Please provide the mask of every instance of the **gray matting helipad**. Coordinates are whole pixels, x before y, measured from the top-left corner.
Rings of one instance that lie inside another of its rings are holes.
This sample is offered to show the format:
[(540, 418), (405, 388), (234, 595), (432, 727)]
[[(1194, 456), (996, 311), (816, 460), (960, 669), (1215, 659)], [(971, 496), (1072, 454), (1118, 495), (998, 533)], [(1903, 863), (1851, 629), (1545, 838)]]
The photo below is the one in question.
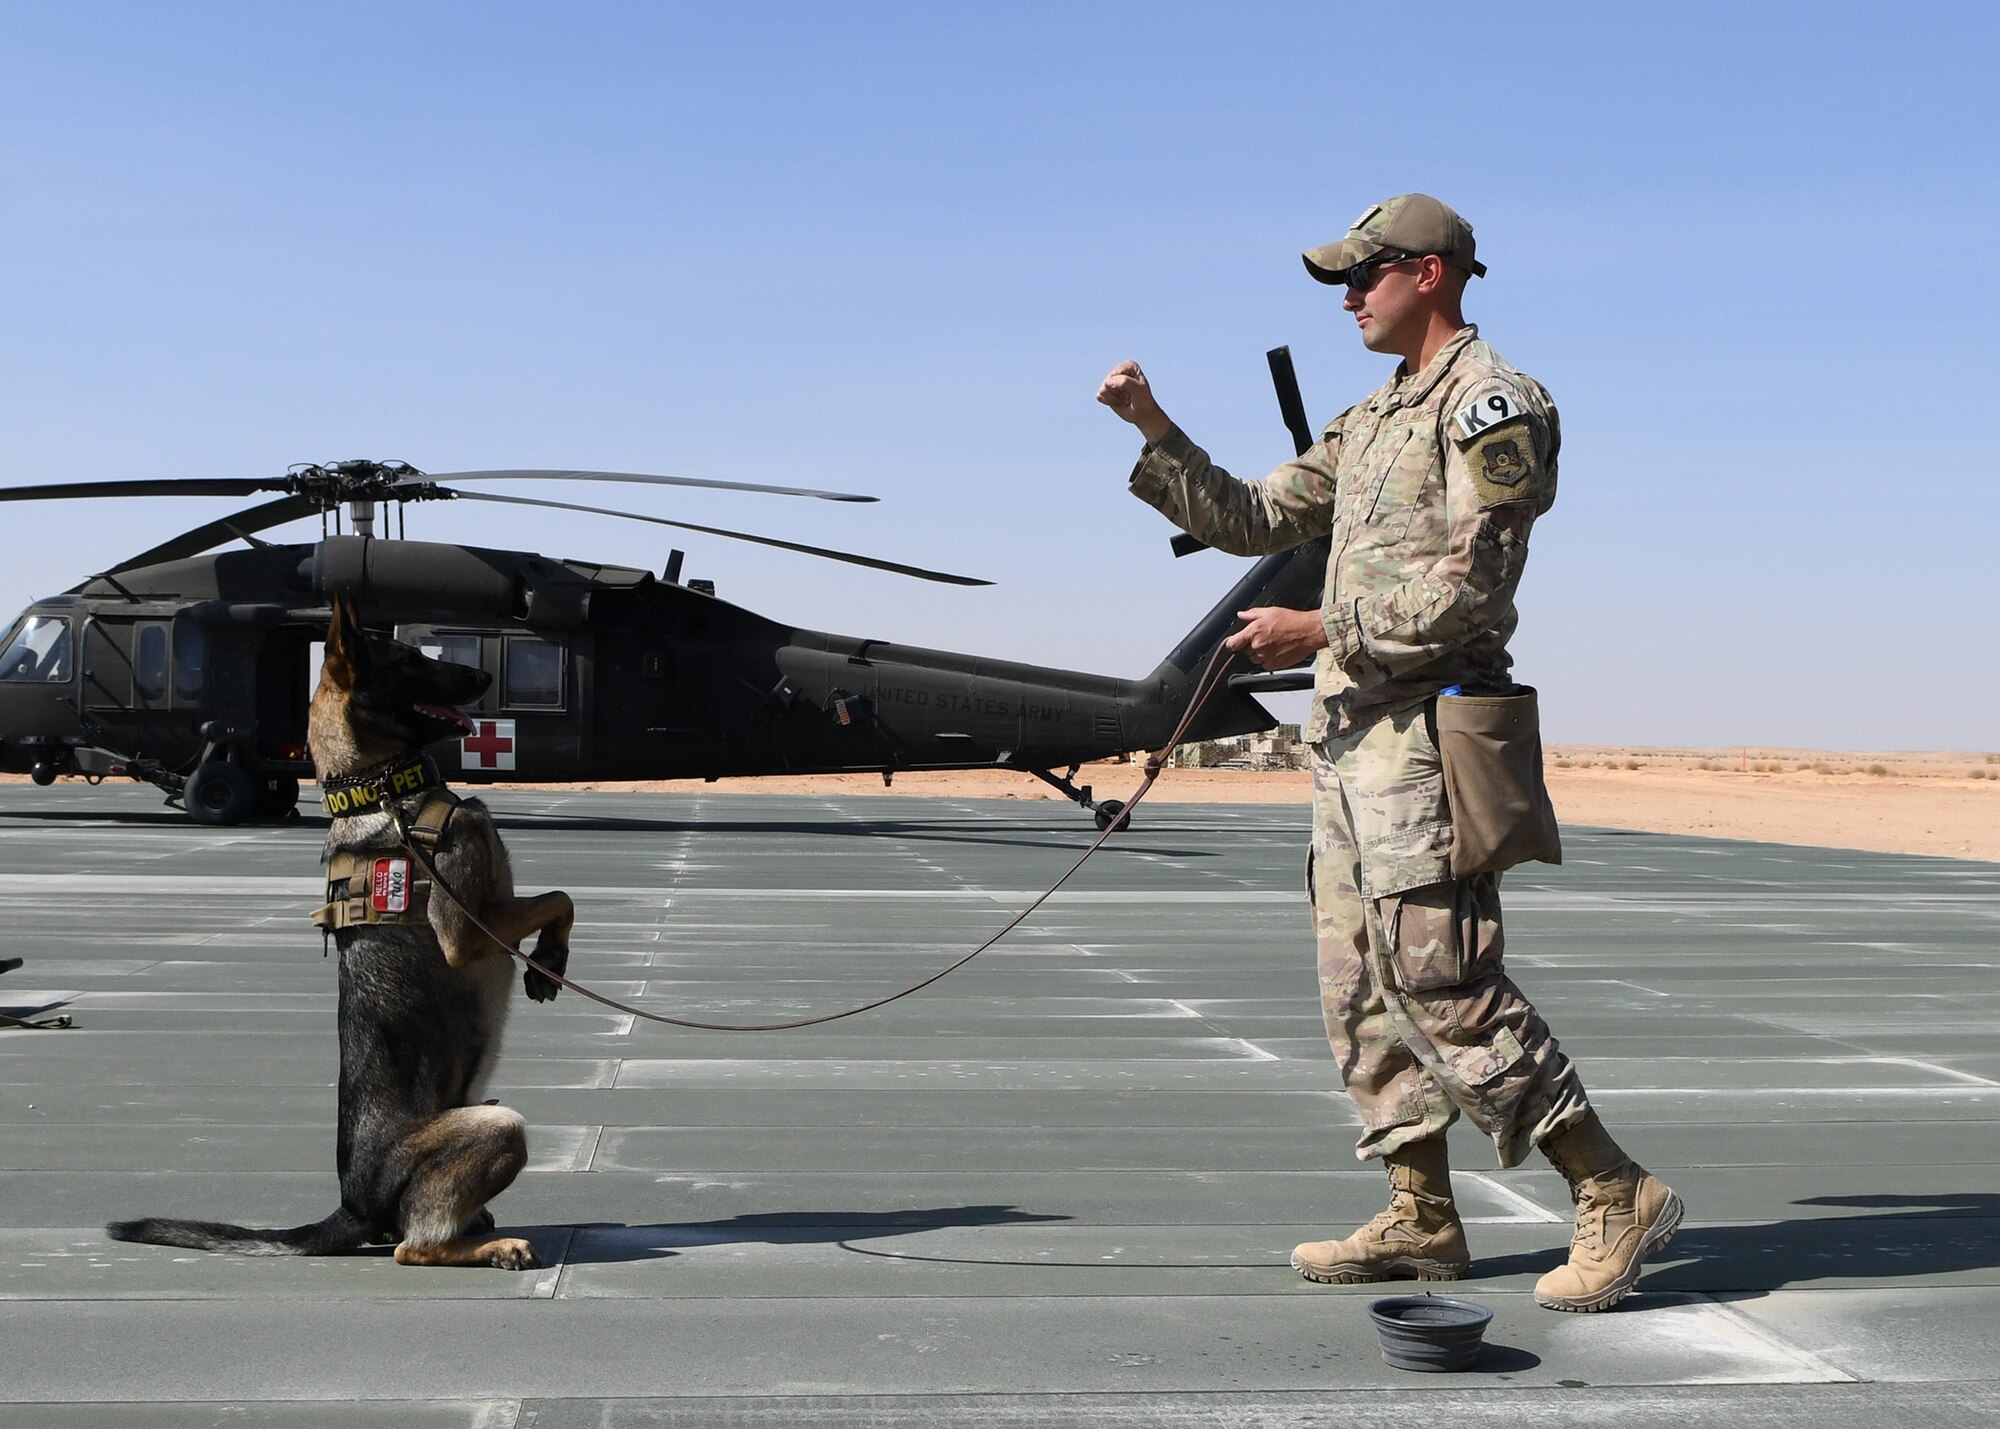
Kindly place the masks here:
[[(1567, 1250), (1567, 1188), (1541, 1160), (1504, 1173), (1470, 1127), (1453, 1130), (1455, 1177), (1477, 1264), (1456, 1292), (1495, 1309), (1487, 1353), (1471, 1373), (1423, 1377), (1382, 1363), (1364, 1309), (1381, 1288), (1308, 1285), (1285, 1266), (1294, 1241), (1345, 1232), (1384, 1204), (1382, 1171), (1353, 1159), (1357, 1126), (1321, 1034), (1302, 885), (1303, 807), (1151, 805), (1052, 902), (993, 951), (925, 993), (831, 1027), (756, 1036), (646, 1026), (575, 997), (516, 1006), (492, 1093), (529, 1119), (532, 1166), (492, 1209), (541, 1250), (542, 1271), (401, 1269), (381, 1251), (324, 1259), (247, 1259), (108, 1242), (104, 1220), (153, 1213), (289, 1226), (333, 1209), (334, 969), (309, 926), (322, 819), (227, 831), (193, 827), (145, 788), (0, 785), (0, 956), (28, 959), (0, 980), (0, 1012), (73, 1017), (69, 1031), (0, 1031), (0, 1426), (898, 1426), (1603, 1425), (1973, 1425), (2000, 1421), (2000, 865), (1570, 829), (1566, 864), (1507, 875), (1508, 963), (1571, 1051), (1613, 1131), (1686, 1198), (1688, 1223), (1621, 1309), (1588, 1317), (1540, 1310), (1530, 1288)], [(572, 973), (648, 1008), (741, 1021), (838, 1009), (918, 980), (979, 941), (1067, 867), (1094, 831), (1073, 807), (1045, 801), (715, 796), (695, 786), (669, 795), (494, 793), (522, 888), (568, 887), (582, 913)]]

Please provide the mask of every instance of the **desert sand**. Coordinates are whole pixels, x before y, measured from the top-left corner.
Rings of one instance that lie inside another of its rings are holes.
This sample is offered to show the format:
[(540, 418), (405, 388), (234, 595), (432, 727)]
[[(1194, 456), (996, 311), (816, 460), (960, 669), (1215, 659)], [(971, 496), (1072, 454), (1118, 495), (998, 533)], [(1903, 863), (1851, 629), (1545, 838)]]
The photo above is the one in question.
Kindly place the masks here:
[[(1552, 798), (1562, 823), (1781, 843), (2000, 861), (2000, 753), (1834, 753), (1800, 750), (1553, 746), (1545, 761)], [(895, 794), (958, 798), (1061, 798), (1032, 776), (995, 771), (899, 773), (888, 790), (875, 774), (656, 783), (601, 783), (576, 787), (673, 792)], [(1307, 772), (1169, 768), (1146, 795), (1147, 802), (1310, 802), (1310, 780)], [(1141, 765), (1108, 762), (1086, 766), (1077, 781), (1091, 786), (1097, 798), (1127, 798), (1143, 777)]]

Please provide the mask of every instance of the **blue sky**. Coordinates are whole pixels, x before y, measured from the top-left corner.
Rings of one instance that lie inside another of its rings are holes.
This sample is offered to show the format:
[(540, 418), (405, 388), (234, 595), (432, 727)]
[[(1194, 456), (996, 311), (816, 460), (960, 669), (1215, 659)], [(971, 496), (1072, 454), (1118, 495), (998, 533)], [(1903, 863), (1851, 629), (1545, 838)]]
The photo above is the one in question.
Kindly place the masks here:
[[(1556, 741), (1999, 750), (1993, 621), (1995, 319), (1997, 10), (1983, 5), (1058, 6), (505, 4), (0, 4), (0, 29), (0, 483), (280, 472), (292, 463), (368, 455), (427, 467), (580, 466), (868, 490), (879, 506), (576, 485), (549, 495), (843, 547), (995, 578), (996, 588), (961, 592), (689, 535), (687, 572), (774, 618), (859, 635), (1127, 675), (1145, 673), (1234, 577), (1229, 557), (1170, 558), (1165, 524), (1123, 491), (1137, 439), (1091, 397), (1112, 363), (1137, 357), (1182, 425), (1234, 471), (1254, 476), (1288, 455), (1262, 354), (1289, 343), (1317, 423), (1387, 375), (1296, 257), (1392, 192), (1435, 192), (1472, 220), (1491, 271), (1467, 302), (1488, 340), (1555, 392), (1565, 430), (1560, 503), (1537, 527), (1514, 650)], [(0, 511), (0, 604), (11, 610), (233, 506), (227, 499), (14, 506)], [(462, 506), (413, 507), (410, 534), (659, 568), (672, 533), (623, 522)]]

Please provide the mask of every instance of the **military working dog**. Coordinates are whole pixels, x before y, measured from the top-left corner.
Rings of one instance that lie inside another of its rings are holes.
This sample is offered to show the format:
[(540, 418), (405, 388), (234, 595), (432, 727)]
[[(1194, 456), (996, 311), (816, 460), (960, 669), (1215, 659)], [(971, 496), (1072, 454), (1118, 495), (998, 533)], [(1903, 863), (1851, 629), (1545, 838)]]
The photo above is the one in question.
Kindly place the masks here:
[[(332, 820), (326, 844), (329, 899), (313, 920), (328, 931), (339, 951), (338, 1209), (320, 1222), (284, 1230), (155, 1218), (112, 1223), (106, 1230), (114, 1239), (247, 1254), (323, 1255), (394, 1240), (398, 1263), (532, 1268), (540, 1262), (526, 1239), (495, 1236), (487, 1203), (511, 1183), (527, 1161), (523, 1118), (512, 1110), (478, 1099), (498, 1052), (511, 993), (513, 959), (494, 937), (513, 947), (535, 931), (535, 961), (559, 974), (566, 968), (574, 905), (563, 891), (517, 899), (506, 853), (484, 803), (450, 794), (422, 752), (427, 745), (472, 727), (457, 707), (480, 697), (491, 678), (482, 671), (429, 658), (405, 643), (365, 633), (350, 602), (336, 599), (309, 723), (309, 743)], [(554, 998), (559, 985), (530, 968), (525, 991), (538, 1002)], [(431, 886), (427, 863), (449, 892)]]

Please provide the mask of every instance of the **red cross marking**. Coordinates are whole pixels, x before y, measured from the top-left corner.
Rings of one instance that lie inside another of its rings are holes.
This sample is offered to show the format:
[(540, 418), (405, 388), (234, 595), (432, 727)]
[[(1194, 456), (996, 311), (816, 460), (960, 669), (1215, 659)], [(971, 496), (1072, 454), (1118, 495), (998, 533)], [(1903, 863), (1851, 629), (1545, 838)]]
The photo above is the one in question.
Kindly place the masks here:
[(511, 736), (503, 736), (498, 733), (497, 722), (489, 720), (478, 720), (476, 731), (463, 737), (463, 750), (468, 757), (477, 755), (479, 768), (498, 768), (498, 756), (513, 753), (515, 742)]

